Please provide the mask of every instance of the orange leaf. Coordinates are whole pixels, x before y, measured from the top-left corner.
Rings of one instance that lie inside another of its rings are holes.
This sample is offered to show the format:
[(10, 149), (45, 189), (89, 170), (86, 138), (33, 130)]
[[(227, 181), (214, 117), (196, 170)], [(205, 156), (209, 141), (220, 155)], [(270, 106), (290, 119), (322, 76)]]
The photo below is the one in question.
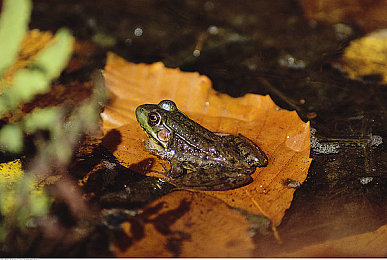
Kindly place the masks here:
[(285, 211), (290, 205), (294, 191), (293, 187), (304, 181), (311, 161), (309, 157), (310, 147), (310, 134), (309, 123), (304, 123), (297, 115), (295, 111), (290, 112), (282, 109), (275, 105), (269, 96), (264, 96), (249, 94), (239, 98), (233, 98), (212, 89), (210, 80), (205, 76), (190, 72), (182, 72), (178, 69), (165, 68), (162, 63), (155, 63), (150, 65), (129, 63), (109, 52), (105, 69), (106, 84), (111, 96), (111, 103), (107, 106), (102, 114), (104, 131), (106, 135), (104, 143), (121, 162), (125, 166), (142, 173), (148, 170), (157, 171), (163, 171), (160, 159), (150, 154), (144, 147), (146, 137), (136, 120), (135, 111), (137, 106), (146, 103), (157, 103), (164, 99), (169, 99), (175, 102), (180, 110), (187, 114), (190, 118), (212, 131), (217, 132), (235, 134), (241, 133), (259, 145), (269, 158), (269, 166), (257, 169), (253, 175), (254, 182), (242, 188), (226, 191), (208, 191), (204, 192), (223, 200), (231, 206), (241, 208), (253, 213), (264, 215), (271, 219), (276, 226), (280, 223)]
[(197, 192), (179, 191), (175, 191), (164, 196), (144, 208), (143, 213), (122, 224), (123, 230), (127, 238), (116, 242), (112, 247), (114, 252), (117, 257), (251, 257), (254, 247), (251, 239), (248, 234), (249, 224), (245, 218), (228, 207), (226, 204), (219, 200)]

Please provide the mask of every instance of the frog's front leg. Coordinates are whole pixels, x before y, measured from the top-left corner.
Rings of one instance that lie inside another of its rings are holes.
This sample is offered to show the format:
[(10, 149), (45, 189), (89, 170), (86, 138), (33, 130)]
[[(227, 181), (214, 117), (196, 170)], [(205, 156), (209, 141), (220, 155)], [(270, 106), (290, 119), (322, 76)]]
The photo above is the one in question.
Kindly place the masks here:
[(170, 162), (170, 166), (171, 166), (169, 170), (163, 165), (164, 169), (165, 169), (165, 173), (164, 173), (167, 177), (172, 178), (177, 178), (183, 176), (187, 174), (187, 170), (182, 167), (180, 162), (179, 162), (175, 160), (171, 160)]

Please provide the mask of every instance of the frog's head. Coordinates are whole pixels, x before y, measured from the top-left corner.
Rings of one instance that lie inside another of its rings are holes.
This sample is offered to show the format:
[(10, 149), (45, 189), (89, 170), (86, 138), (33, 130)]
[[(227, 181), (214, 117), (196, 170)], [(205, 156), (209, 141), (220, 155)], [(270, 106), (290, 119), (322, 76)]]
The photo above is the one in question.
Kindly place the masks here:
[(178, 111), (176, 104), (170, 100), (162, 100), (158, 105), (152, 104), (147, 104), (141, 105), (136, 108), (136, 116), (137, 120), (142, 128), (152, 141), (155, 141), (161, 145), (165, 149), (167, 149), (169, 140), (171, 139), (172, 130), (166, 124), (168, 116), (171, 114), (169, 112)]

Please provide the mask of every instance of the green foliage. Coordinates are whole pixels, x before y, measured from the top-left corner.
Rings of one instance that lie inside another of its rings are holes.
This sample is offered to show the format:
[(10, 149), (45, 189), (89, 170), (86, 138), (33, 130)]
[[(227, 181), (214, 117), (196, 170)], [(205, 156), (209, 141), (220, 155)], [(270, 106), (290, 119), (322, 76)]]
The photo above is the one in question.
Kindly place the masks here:
[[(98, 115), (101, 103), (105, 102), (104, 83), (103, 74), (99, 72), (94, 74), (95, 88), (91, 97), (84, 102), (67, 117), (63, 107), (51, 107), (43, 109), (36, 109), (29, 114), (14, 122), (5, 125), (0, 128), (0, 152), (13, 153), (20, 153), (23, 148), (23, 138), (26, 133), (33, 134), (40, 130), (50, 133), (48, 139), (37, 133), (33, 141), (37, 149), (37, 155), (28, 161), (34, 162), (24, 171), (22, 165), (20, 159), (4, 164), (0, 164), (0, 251), (5, 250), (6, 246), (2, 247), (2, 243), (16, 228), (27, 233), (26, 224), (31, 217), (39, 217), (48, 213), (53, 198), (44, 190), (43, 185), (38, 185), (40, 173), (52, 173), (52, 168), (65, 167), (71, 158), (75, 146), (84, 132), (92, 130), (97, 126)], [(32, 100), (37, 95), (48, 91), (53, 80), (58, 77), (67, 64), (73, 49), (73, 39), (69, 31), (64, 29), (58, 30), (53, 41), (36, 55), (33, 60), (29, 62), (28, 68), (21, 69), (15, 72), (10, 85), (4, 86), (6, 81), (3, 77), (5, 70), (15, 64), (23, 38), (26, 34), (32, 4), (30, 0), (4, 0), (0, 22), (0, 90), (4, 91), (0, 94), (0, 118), (7, 114), (12, 114), (19, 105)]]
[[(0, 152), (15, 153), (21, 152), (23, 148), (23, 138), (25, 133), (33, 134), (42, 129), (50, 134), (48, 140), (37, 133), (34, 140), (37, 150), (37, 155), (29, 161), (35, 162), (26, 170), (22, 170), (20, 159), (6, 164), (0, 164), (0, 250), (2, 252), (1, 243), (16, 226), (21, 230), (25, 229), (28, 219), (44, 215), (48, 212), (52, 199), (42, 187), (37, 185), (39, 174), (52, 172), (51, 167), (65, 167), (71, 158), (74, 147), (83, 133), (94, 129), (97, 124), (100, 103), (105, 102), (104, 83), (103, 75), (99, 72), (93, 76), (95, 81), (95, 88), (92, 96), (71, 113), (66, 120), (64, 108), (58, 107), (51, 107), (43, 109), (36, 109), (16, 122), (2, 126), (0, 130)], [(65, 29), (58, 30), (52, 43), (45, 48), (29, 63), (28, 68), (21, 69), (15, 72), (11, 85), (4, 86), (3, 72), (15, 64), (22, 41), (26, 34), (32, 4), (30, 0), (4, 0), (0, 22), (0, 92), (0, 118), (15, 111), (21, 103), (30, 101), (38, 94), (47, 92), (53, 80), (58, 77), (67, 64), (73, 49), (73, 39), (69, 31)]]
[[(3, 94), (0, 98), (0, 116), (4, 115), (7, 112), (16, 108), (20, 103), (30, 101), (35, 95), (48, 92), (51, 81), (57, 77), (67, 64), (72, 51), (72, 37), (69, 31), (64, 29), (62, 29), (57, 32), (55, 41), (52, 44), (41, 51), (31, 64), (29, 69), (23, 69), (16, 72), (14, 76), (13, 84), (5, 89)], [(0, 49), (0, 53), (2, 56), (2, 52)]]
[(97, 33), (92, 37), (92, 41), (98, 45), (102, 47), (111, 47), (115, 45), (117, 41), (116, 40), (116, 39), (111, 36), (110, 36), (106, 34), (101, 33)]
[(0, 18), (0, 48), (1, 52), (0, 67), (0, 74), (2, 74), (4, 70), (13, 64), (18, 54), (19, 47), (21, 44), (26, 33), (32, 6), (31, 0), (3, 0), (2, 14)]
[[(81, 105), (79, 110), (75, 110), (70, 116), (70, 120), (66, 122), (64, 109), (59, 107), (53, 107), (42, 109), (36, 109), (31, 113), (12, 123), (6, 124), (0, 128), (0, 152), (13, 153), (20, 153), (23, 148), (23, 138), (25, 133), (32, 134), (40, 130), (46, 130), (51, 138), (47, 139), (40, 135), (36, 135), (34, 142), (37, 148), (37, 156), (30, 161), (35, 162), (26, 170), (22, 170), (21, 161), (17, 160), (6, 164), (0, 164), (0, 250), (2, 252), (1, 243), (14, 228), (25, 229), (27, 221), (32, 217), (37, 217), (47, 214), (52, 201), (51, 197), (42, 187), (37, 185), (39, 173), (50, 173), (52, 167), (65, 167), (71, 158), (74, 146), (78, 143), (79, 138), (84, 131), (93, 129), (96, 125), (99, 109), (98, 102), (104, 102), (104, 93), (95, 90), (93, 96)], [(48, 91), (53, 80), (58, 77), (67, 64), (72, 52), (73, 44), (73, 39), (70, 32), (65, 29), (58, 30), (52, 43), (39, 52), (35, 58), (29, 63), (28, 68), (21, 69), (15, 72), (11, 84), (5, 87), (4, 71), (15, 64), (23, 39), (26, 35), (32, 5), (31, 0), (4, 0), (0, 20), (0, 92), (0, 118), (7, 114), (11, 114), (21, 104), (32, 100), (37, 95)]]
[(39, 129), (43, 128), (44, 129), (48, 129), (53, 126), (53, 124), (57, 123), (58, 119), (59, 116), (60, 118), (60, 109), (56, 107), (49, 107), (51, 108), (41, 109), (36, 109), (33, 113), (26, 116), (23, 121), (23, 128), (28, 132), (34, 132)]
[[(18, 107), (20, 103), (27, 102), (33, 99), (35, 95), (48, 92), (51, 81), (57, 77), (67, 64), (72, 51), (73, 40), (69, 30), (61, 29), (56, 34), (54, 42), (40, 52), (30, 65), (28, 69), (22, 69), (16, 72), (11, 86), (7, 86), (0, 97), (0, 117)], [(0, 62), (0, 73), (12, 65), (16, 60), (17, 55), (24, 36), (27, 29), (31, 6), (30, 0), (4, 0), (3, 11), (0, 20), (0, 46), (13, 46), (11, 49), (7, 48), (0, 48), (0, 55), (2, 58)], [(3, 150), (10, 152), (20, 152), (23, 145), (21, 132), (25, 130), (21, 124), (18, 125), (6, 126), (0, 129), (0, 148), (3, 147)], [(46, 129), (47, 125), (43, 125), (46, 120), (39, 118), (35, 126), (35, 130), (40, 129)], [(0, 82), (6, 82), (2, 78)], [(44, 123), (39, 126), (40, 122)], [(57, 113), (56, 117), (60, 116)]]
[(15, 211), (11, 213), (15, 215), (19, 226), (23, 227), (24, 225), (31, 216), (37, 217), (45, 215), (48, 211), (51, 204), (51, 200), (47, 193), (44, 190), (37, 188), (37, 184), (35, 179), (31, 176), (25, 176), (22, 182), (17, 182), (14, 190), (18, 196), (16, 196), (16, 203), (14, 206)]
[(1, 129), (0, 134), (0, 143), (1, 143), (8, 148), (7, 149), (11, 152), (19, 152), (23, 145), (23, 134), (21, 130), (18, 126), (11, 124), (7, 124)]
[(36, 58), (34, 64), (31, 66), (36, 66), (39, 70), (43, 71), (45, 76), (49, 80), (59, 76), (60, 73), (67, 64), (71, 54), (73, 45), (72, 37), (69, 31), (65, 29), (60, 29), (56, 34), (56, 41), (51, 45), (45, 48)]
[(27, 220), (32, 216), (42, 216), (47, 213), (51, 204), (51, 200), (47, 193), (40, 187), (35, 179), (31, 176), (24, 176), (21, 162), (19, 159), (5, 164), (0, 164), (0, 212), (4, 219), (4, 220), (0, 222), (0, 241), (3, 241), (8, 232), (9, 226), (15, 223), (21, 227), (24, 227)]

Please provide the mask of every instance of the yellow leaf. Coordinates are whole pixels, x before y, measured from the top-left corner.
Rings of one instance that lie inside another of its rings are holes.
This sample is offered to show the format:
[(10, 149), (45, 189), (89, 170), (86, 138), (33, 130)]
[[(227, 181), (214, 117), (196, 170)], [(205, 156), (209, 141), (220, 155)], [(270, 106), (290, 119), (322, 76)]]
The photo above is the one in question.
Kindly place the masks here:
[[(26, 179), (22, 167), (22, 163), (20, 159), (15, 160), (10, 162), (0, 164), (0, 208), (0, 212), (5, 215), (9, 213), (14, 210), (18, 196), (17, 191), (17, 187), (22, 181)], [(58, 175), (56, 176), (49, 176), (43, 180), (39, 180), (35, 178), (29, 180), (25, 183), (29, 183), (23, 188), (27, 189), (31, 196), (33, 196), (36, 198), (46, 198), (46, 194), (43, 194), (44, 190), (44, 186), (52, 184), (59, 180), (63, 176)], [(39, 199), (34, 201), (40, 201)]]
[(17, 182), (23, 178), (24, 173), (22, 169), (22, 164), (19, 158), (15, 160), (7, 163), (0, 163), (0, 190), (1, 194), (0, 199), (1, 213), (5, 215), (13, 210), (16, 202), (15, 186)]
[(16, 160), (6, 163), (1, 163), (0, 166), (0, 185), (14, 184), (15, 183), (20, 180), (23, 176), (22, 164), (20, 159), (16, 159)]
[(349, 46), (345, 50), (343, 56), (338, 64), (343, 70), (347, 72), (350, 78), (360, 80), (365, 76), (380, 76), (382, 83), (386, 84), (387, 82), (387, 29), (383, 29), (369, 34), (362, 38), (352, 41)]

